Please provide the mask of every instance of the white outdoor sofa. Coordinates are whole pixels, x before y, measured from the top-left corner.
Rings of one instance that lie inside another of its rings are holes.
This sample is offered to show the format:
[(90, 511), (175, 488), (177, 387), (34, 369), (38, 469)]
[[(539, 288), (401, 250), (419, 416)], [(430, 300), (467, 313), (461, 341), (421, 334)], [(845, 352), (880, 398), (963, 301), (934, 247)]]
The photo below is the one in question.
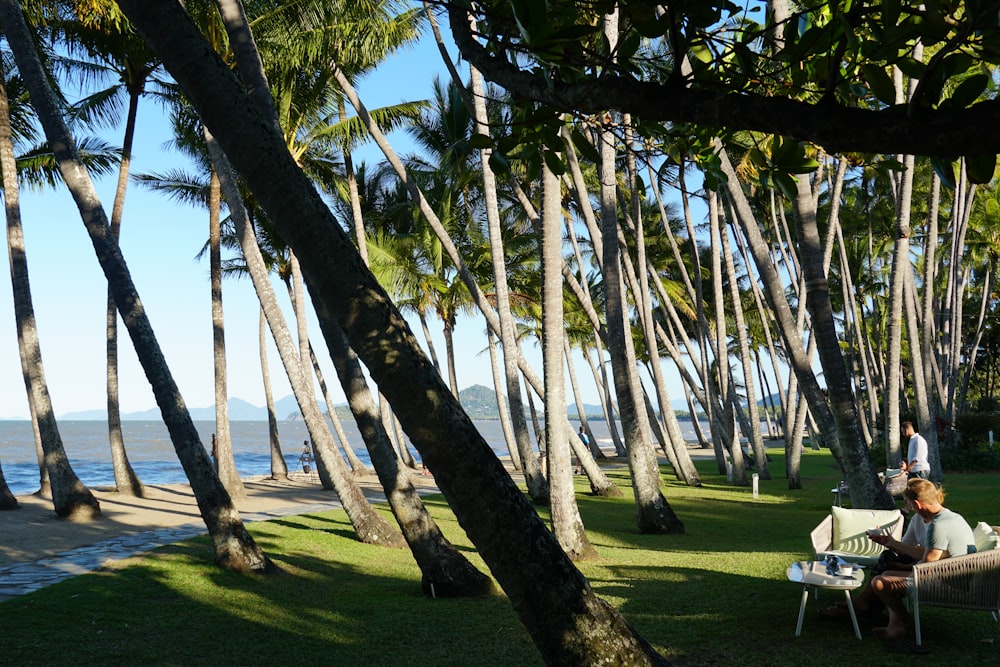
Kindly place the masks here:
[(861, 565), (870, 565), (876, 562), (885, 547), (870, 540), (865, 531), (875, 527), (898, 540), (903, 534), (903, 514), (898, 510), (886, 510), (852, 509), (833, 506), (829, 515), (811, 532), (810, 536), (816, 560), (824, 560), (828, 556), (835, 556), (845, 561)]

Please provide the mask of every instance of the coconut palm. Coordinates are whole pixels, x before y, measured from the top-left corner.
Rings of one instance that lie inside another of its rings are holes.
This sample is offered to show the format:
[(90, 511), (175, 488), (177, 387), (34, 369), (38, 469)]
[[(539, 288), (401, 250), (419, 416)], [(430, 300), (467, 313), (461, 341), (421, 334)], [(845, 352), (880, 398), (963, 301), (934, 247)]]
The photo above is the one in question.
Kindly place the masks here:
[[(422, 352), (404, 320), (364, 266), (349, 237), (343, 232), (314, 188), (289, 155), (280, 133), (263, 119), (234, 75), (205, 57), (205, 44), (179, 5), (120, 0), (131, 20), (148, 36), (158, 54), (188, 92), (197, 108), (278, 228), (299, 256), (312, 298), (325, 304), (344, 329), (352, 346), (392, 405), (407, 433), (424, 458), (459, 519), (519, 613), (541, 653), (550, 661), (604, 660), (617, 663), (651, 663), (658, 659), (654, 650), (625, 623), (619, 612), (595, 595), (535, 513)], [(239, 141), (251, 125), (257, 129), (252, 147)], [(522, 564), (533, 563), (529, 573)], [(338, 271), (328, 269), (336, 261)]]
[(55, 510), (60, 517), (76, 520), (89, 520), (100, 516), (100, 503), (81, 482), (67, 459), (53, 410), (42, 363), (40, 344), (34, 316), (19, 203), (19, 191), (10, 108), (5, 80), (7, 68), (3, 63), (4, 57), (0, 54), (0, 169), (2, 173), (6, 218), (7, 245), (20, 357), (27, 396), (33, 419), (36, 423)]
[[(74, 198), (114, 297), (115, 302), (132, 338), (138, 357), (149, 379), (172, 441), (190, 482), (215, 548), (216, 561), (225, 567), (241, 571), (267, 571), (273, 565), (246, 530), (225, 488), (216, 475), (159, 347), (117, 244), (109, 236), (109, 223), (87, 172), (78, 159), (72, 137), (64, 123), (26, 25), (19, 4), (14, 0), (0, 3), (0, 17), (8, 40), (49, 142), (54, 148), (62, 176)], [(46, 414), (41, 412), (38, 418), (52, 419), (50, 407)]]
[[(112, 81), (111, 85), (89, 94), (74, 104), (71, 113), (85, 122), (116, 125), (122, 121), (121, 112), (125, 107), (122, 155), (110, 221), (113, 238), (119, 239), (140, 98), (144, 95), (160, 95), (165, 86), (161, 79), (159, 61), (143, 40), (130, 26), (113, 3), (99, 2), (91, 5), (75, 4), (69, 17), (57, 17), (46, 24), (65, 48), (67, 57), (58, 60), (63, 71), (87, 85)], [(109, 294), (107, 310), (107, 406), (110, 447), (117, 492), (127, 495), (143, 496), (143, 486), (128, 460), (121, 428), (118, 375), (117, 313)]]

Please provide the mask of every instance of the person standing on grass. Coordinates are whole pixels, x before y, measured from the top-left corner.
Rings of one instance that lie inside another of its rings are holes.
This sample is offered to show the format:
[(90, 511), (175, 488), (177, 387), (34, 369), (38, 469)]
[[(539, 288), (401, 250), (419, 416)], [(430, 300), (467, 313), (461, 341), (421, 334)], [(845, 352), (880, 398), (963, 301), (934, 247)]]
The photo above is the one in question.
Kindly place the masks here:
[[(585, 448), (589, 448), (590, 441), (583, 425), (580, 425), (578, 435)], [(582, 465), (580, 465), (579, 460), (574, 456), (574, 474), (579, 475), (583, 473)]]
[(909, 439), (906, 459), (902, 463), (902, 469), (907, 472), (907, 478), (912, 479), (916, 478), (925, 479), (929, 478), (930, 469), (928, 453), (928, 442), (916, 430), (912, 422), (906, 421), (901, 423), (901, 430)]

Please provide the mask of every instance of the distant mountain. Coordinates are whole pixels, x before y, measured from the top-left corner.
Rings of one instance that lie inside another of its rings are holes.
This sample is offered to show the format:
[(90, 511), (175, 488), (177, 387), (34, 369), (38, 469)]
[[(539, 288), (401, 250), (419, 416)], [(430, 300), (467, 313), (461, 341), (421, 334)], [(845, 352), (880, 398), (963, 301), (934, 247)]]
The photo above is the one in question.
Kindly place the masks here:
[[(228, 402), (228, 409), (229, 419), (233, 421), (267, 421), (266, 407), (259, 407), (239, 398), (231, 398)], [(91, 410), (61, 414), (59, 419), (70, 421), (104, 421), (107, 417), (106, 410)], [(122, 414), (120, 418), (124, 421), (158, 421), (162, 418), (158, 408), (152, 408), (147, 410)], [(214, 405), (206, 407), (189, 408), (192, 419), (196, 421), (214, 421), (216, 417)], [(292, 413), (298, 414), (298, 406), (293, 396), (287, 396), (276, 403), (276, 414), (280, 415)]]
[[(462, 405), (472, 419), (489, 420), (499, 418), (496, 395), (493, 389), (480, 385), (474, 385), (460, 391), (459, 396)], [(228, 402), (229, 419), (233, 421), (267, 421), (266, 407), (259, 407), (239, 398), (231, 398)], [(275, 411), (279, 419), (287, 421), (294, 421), (302, 419), (298, 404), (294, 397), (290, 395), (276, 401)], [(90, 410), (61, 414), (59, 419), (70, 421), (106, 421), (106, 410)], [(122, 414), (120, 419), (128, 421), (159, 421), (161, 417), (158, 407), (147, 410)], [(215, 421), (215, 406), (189, 408), (192, 419), (196, 421)], [(348, 407), (345, 403), (334, 406), (339, 419), (353, 419)], [(584, 408), (588, 417), (599, 417), (603, 415), (601, 406), (585, 404)], [(569, 419), (578, 419), (576, 405), (569, 405), (567, 409)], [(326, 406), (321, 404), (320, 409), (325, 414)]]

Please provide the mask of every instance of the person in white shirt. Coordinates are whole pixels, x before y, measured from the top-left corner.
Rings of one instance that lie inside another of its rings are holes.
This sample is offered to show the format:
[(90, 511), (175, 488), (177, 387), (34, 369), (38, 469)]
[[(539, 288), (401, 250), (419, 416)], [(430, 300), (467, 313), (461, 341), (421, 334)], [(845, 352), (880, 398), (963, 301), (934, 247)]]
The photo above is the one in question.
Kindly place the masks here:
[(906, 459), (902, 463), (902, 469), (907, 472), (907, 479), (915, 478), (928, 479), (930, 471), (928, 456), (928, 442), (916, 430), (912, 422), (906, 421), (901, 423), (901, 428), (903, 435), (909, 437), (909, 440)]

